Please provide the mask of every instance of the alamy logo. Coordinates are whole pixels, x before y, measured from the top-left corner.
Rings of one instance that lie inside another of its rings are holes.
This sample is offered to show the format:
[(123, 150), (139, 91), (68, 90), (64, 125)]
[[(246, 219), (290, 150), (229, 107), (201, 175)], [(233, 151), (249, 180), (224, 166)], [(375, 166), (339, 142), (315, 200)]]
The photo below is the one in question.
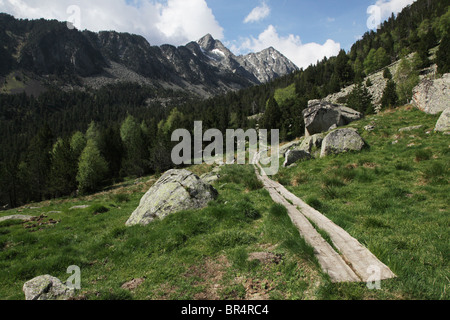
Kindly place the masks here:
[[(258, 131), (254, 129), (250, 129), (246, 131), (242, 129), (227, 129), (225, 135), (226, 139), (221, 131), (217, 129), (210, 129), (203, 133), (203, 124), (200, 120), (194, 123), (194, 137), (192, 137), (190, 132), (185, 129), (178, 129), (174, 131), (171, 138), (172, 142), (181, 142), (172, 149), (171, 159), (174, 165), (183, 165), (200, 164), (205, 163), (210, 165), (215, 164), (252, 164), (256, 165), (258, 161), (262, 164), (267, 175), (274, 175), (278, 173), (279, 167), (279, 130), (271, 130), (270, 135), (271, 142), (269, 148), (268, 139), (268, 130), (263, 129)], [(204, 142), (211, 143), (203, 149)]]
[(81, 288), (81, 271), (79, 267), (74, 265), (70, 266), (69, 266), (66, 272), (66, 273), (71, 274), (73, 274), (67, 279), (66, 284), (69, 288), (74, 289), (80, 290)]
[(72, 5), (67, 8), (66, 13), (69, 15), (67, 21), (67, 27), (71, 30), (75, 28), (79, 30), (81, 30), (81, 10), (79, 6), (75, 5)]
[(370, 5), (367, 10), (367, 14), (369, 14), (369, 17), (367, 21), (367, 27), (372, 30), (376, 29), (380, 26), (381, 22), (382, 11), (380, 7), (381, 6), (374, 5)]

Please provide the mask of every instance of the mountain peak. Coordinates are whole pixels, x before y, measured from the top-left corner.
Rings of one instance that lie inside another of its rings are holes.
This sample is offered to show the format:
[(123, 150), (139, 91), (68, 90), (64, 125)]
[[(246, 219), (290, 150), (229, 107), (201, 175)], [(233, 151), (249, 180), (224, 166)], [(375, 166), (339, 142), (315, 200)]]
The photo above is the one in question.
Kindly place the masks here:
[(206, 50), (213, 50), (216, 44), (216, 40), (212, 37), (212, 35), (208, 33), (208, 34), (203, 37), (199, 40), (198, 41), (199, 46)]

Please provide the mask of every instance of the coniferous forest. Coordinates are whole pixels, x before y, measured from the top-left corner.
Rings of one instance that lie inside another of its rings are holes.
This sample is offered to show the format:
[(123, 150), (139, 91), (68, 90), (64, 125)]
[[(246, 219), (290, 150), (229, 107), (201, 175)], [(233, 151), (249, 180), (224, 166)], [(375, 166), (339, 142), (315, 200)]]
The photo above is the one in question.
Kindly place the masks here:
[[(233, 128), (254, 128), (258, 125), (268, 129), (279, 128), (282, 140), (289, 140), (304, 135), (302, 113), (310, 100), (323, 98), (351, 84), (358, 84), (348, 98), (358, 111), (368, 114), (374, 112), (363, 80), (366, 76), (402, 59), (398, 73), (394, 75), (385, 72), (385, 78), (390, 79), (382, 100), (384, 107), (393, 107), (406, 103), (410, 98), (412, 87), (418, 83), (417, 72), (436, 62), (440, 74), (449, 72), (450, 1), (419, 0), (386, 21), (375, 31), (367, 32), (347, 53), (343, 50), (335, 57), (324, 59), (305, 69), (264, 84), (202, 100), (189, 92), (166, 90), (129, 83), (106, 86), (100, 89), (62, 90), (55, 86), (37, 96), (22, 94), (0, 94), (0, 206), (16, 207), (26, 203), (66, 196), (93, 193), (126, 177), (136, 177), (164, 171), (172, 167), (170, 156), (173, 144), (170, 140), (173, 130), (180, 128), (193, 129), (194, 121), (203, 121), (203, 129), (216, 128), (222, 131)], [(284, 99), (275, 99), (276, 90), (291, 87), (293, 93)], [(8, 63), (2, 56), (3, 50), (0, 45), (0, 75), (4, 75)], [(430, 50), (438, 47), (434, 61), (430, 59)], [(412, 63), (403, 58), (414, 52)], [(257, 123), (255, 115), (262, 115)], [(401, 78), (406, 81), (394, 81)]]

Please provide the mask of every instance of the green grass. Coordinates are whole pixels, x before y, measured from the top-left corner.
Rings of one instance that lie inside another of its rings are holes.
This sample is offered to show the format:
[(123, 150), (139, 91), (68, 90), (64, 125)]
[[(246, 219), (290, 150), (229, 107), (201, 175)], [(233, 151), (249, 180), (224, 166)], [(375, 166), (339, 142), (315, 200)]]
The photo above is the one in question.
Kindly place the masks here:
[[(324, 278), (318, 270), (311, 251), (305, 246), (285, 212), (274, 207), (269, 194), (258, 185), (252, 166), (235, 166), (224, 168), (221, 179), (215, 185), (221, 195), (204, 210), (181, 212), (147, 226), (126, 227), (125, 223), (138, 204), (144, 192), (132, 184), (125, 184), (118, 194), (104, 193), (79, 199), (43, 203), (39, 209), (19, 209), (2, 212), (2, 216), (13, 214), (17, 212), (38, 216), (46, 212), (45, 222), (52, 219), (60, 222), (29, 229), (25, 228), (26, 224), (17, 221), (0, 223), (0, 299), (23, 299), (22, 286), (26, 281), (43, 274), (49, 274), (66, 281), (69, 276), (66, 271), (69, 266), (76, 265), (81, 268), (81, 290), (76, 294), (79, 299), (109, 300), (146, 299), (239, 299), (252, 297), (245, 287), (249, 281), (256, 283), (267, 281), (258, 291), (267, 298), (292, 299), (306, 297), (308, 288)], [(283, 256), (281, 263), (265, 265), (246, 259), (251, 252), (271, 251)], [(120, 287), (129, 280), (145, 278), (143, 284), (130, 292)], [(90, 208), (79, 210), (69, 210), (73, 205), (88, 204)], [(305, 282), (306, 278), (315, 280), (310, 283)], [(51, 211), (61, 211), (61, 213), (47, 213)]]
[[(223, 166), (220, 179), (214, 184), (220, 197), (203, 210), (181, 212), (146, 226), (125, 227), (125, 223), (138, 204), (143, 195), (158, 177), (149, 177), (136, 185), (133, 178), (102, 193), (77, 199), (62, 199), (36, 204), (39, 209), (23, 208), (1, 212), (1, 216), (20, 213), (38, 217), (45, 213), (37, 226), (35, 222), (7, 221), (0, 224), (0, 299), (23, 299), (22, 286), (26, 281), (43, 274), (50, 274), (64, 281), (71, 275), (65, 273), (70, 265), (81, 267), (81, 290), (76, 293), (79, 299), (105, 300), (150, 299), (448, 299), (449, 258), (449, 148), (448, 135), (426, 132), (434, 127), (438, 117), (426, 115), (414, 109), (403, 108), (371, 117), (353, 124), (371, 147), (362, 152), (345, 154), (303, 162), (294, 168), (283, 168), (275, 178), (294, 193), (342, 227), (366, 246), (399, 277), (381, 282), (382, 290), (369, 290), (365, 283), (349, 284), (333, 284), (320, 269), (311, 247), (307, 245), (291, 222), (285, 208), (273, 203), (268, 192), (263, 189), (251, 166)], [(257, 260), (250, 261), (249, 256), (256, 252), (270, 252), (282, 258), (275, 263), (263, 263)], [(146, 279), (140, 286), (130, 291), (120, 288), (123, 284), (134, 279)], [(407, 133), (399, 133), (397, 129), (421, 123), (425, 129)], [(199, 174), (211, 170), (207, 165), (189, 168)], [(376, 129), (372, 132), (364, 132), (364, 125), (376, 122)], [(89, 208), (82, 210), (69, 210), (73, 205), (88, 204)], [(331, 242), (326, 233), (319, 230), (326, 240)]]
[[(357, 284), (343, 285), (329, 283), (321, 288), (318, 296), (323, 299), (357, 299), (371, 297), (382, 299), (392, 294), (396, 299), (449, 299), (448, 289), (450, 269), (448, 264), (450, 235), (449, 230), (449, 193), (449, 137), (439, 133), (431, 132), (439, 116), (430, 116), (414, 109), (404, 107), (394, 112), (388, 112), (365, 119), (352, 125), (358, 129), (371, 148), (360, 153), (350, 153), (309, 161), (290, 169), (282, 169), (276, 178), (281, 181), (295, 194), (320, 211), (355, 237), (391, 268), (398, 278), (382, 282), (382, 291), (370, 291), (363, 286)], [(418, 123), (423, 124), (425, 129), (412, 133), (398, 133), (399, 128)], [(377, 122), (376, 129), (370, 133), (363, 130), (364, 126), (373, 121)], [(397, 145), (391, 143), (398, 139)]]

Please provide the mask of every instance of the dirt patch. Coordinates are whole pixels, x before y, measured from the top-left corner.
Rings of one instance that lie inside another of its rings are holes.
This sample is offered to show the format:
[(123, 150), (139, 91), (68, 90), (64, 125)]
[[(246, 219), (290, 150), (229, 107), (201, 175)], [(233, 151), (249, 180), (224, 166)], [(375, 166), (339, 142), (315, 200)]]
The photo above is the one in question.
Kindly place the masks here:
[(194, 300), (220, 300), (220, 292), (222, 288), (221, 282), (226, 271), (231, 265), (225, 256), (221, 256), (216, 259), (212, 259), (208, 258), (201, 264), (190, 267), (188, 271), (184, 276), (190, 278), (199, 278), (194, 284), (195, 287), (203, 286), (204, 290), (194, 296)]
[(38, 217), (34, 217), (24, 224), (24, 228), (28, 230), (30, 232), (34, 232), (43, 230), (49, 227), (51, 227), (59, 223), (60, 221), (61, 220), (48, 219), (47, 215), (42, 214)]
[(250, 253), (249, 256), (248, 260), (251, 261), (256, 260), (260, 261), (261, 264), (266, 265), (275, 264), (279, 264), (281, 261), (283, 257), (281, 254), (276, 254), (269, 252), (253, 252), (255, 253)]
[(145, 278), (137, 278), (139, 279), (134, 279), (128, 282), (125, 283), (120, 287), (125, 290), (132, 291), (139, 287), (144, 281), (145, 283)]
[(251, 279), (247, 279), (244, 284), (243, 284), (246, 291), (246, 295), (245, 300), (269, 300), (270, 298), (269, 292), (274, 288), (268, 280)]

